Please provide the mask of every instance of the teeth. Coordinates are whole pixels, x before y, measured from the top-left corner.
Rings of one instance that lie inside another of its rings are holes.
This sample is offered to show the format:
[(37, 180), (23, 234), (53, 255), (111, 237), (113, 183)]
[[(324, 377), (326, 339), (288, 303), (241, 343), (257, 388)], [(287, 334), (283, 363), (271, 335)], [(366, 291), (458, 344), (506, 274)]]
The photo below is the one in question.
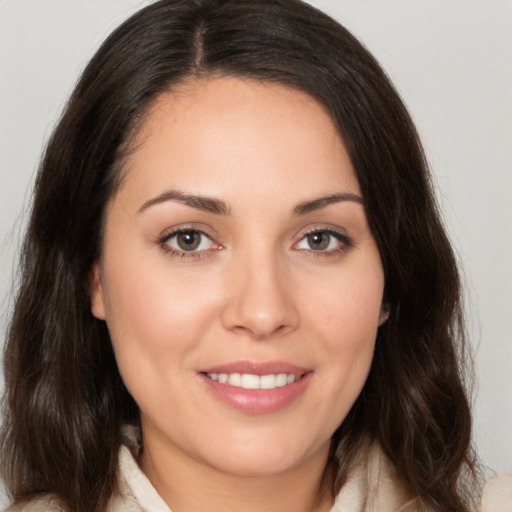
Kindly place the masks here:
[(276, 376), (276, 387), (282, 387), (286, 385), (287, 383), (287, 374), (286, 374), (281, 373)]
[(264, 375), (260, 377), (260, 389), (274, 389), (276, 386), (276, 376), (274, 375)]
[(234, 374), (229, 374), (228, 380), (228, 384), (232, 386), (239, 387), (241, 387), (242, 382), (242, 378), (241, 374), (237, 373), (232, 373)]
[(278, 374), (271, 374), (259, 376), (251, 374), (246, 374), (234, 373), (230, 374), (216, 373), (207, 373), (206, 375), (211, 379), (220, 383), (227, 383), (232, 386), (236, 387), (240, 387), (244, 389), (273, 389), (294, 383), (300, 377), (293, 374), (280, 373)]
[(259, 389), (260, 387), (260, 377), (255, 375), (247, 374), (243, 374), (241, 377), (241, 386), (245, 389)]

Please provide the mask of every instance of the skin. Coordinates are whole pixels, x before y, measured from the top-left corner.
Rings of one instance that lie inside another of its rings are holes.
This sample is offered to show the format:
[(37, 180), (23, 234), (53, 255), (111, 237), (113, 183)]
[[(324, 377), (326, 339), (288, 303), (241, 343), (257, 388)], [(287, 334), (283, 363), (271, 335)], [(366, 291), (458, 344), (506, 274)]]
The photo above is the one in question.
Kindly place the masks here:
[[(371, 364), (377, 330), (387, 317), (381, 307), (384, 284), (383, 267), (360, 200), (361, 192), (346, 150), (328, 114), (311, 97), (283, 86), (233, 78), (215, 78), (187, 83), (158, 98), (143, 121), (127, 164), (122, 185), (108, 204), (102, 257), (91, 273), (92, 313), (107, 322), (122, 378), (140, 408), (144, 449), (139, 464), (173, 512), (198, 510), (323, 511), (333, 504), (324, 476), (331, 435), (347, 414), (362, 389)], [(261, 362), (278, 360), (309, 369), (310, 379), (304, 391), (288, 405), (270, 413), (251, 413), (237, 409), (215, 397), (198, 373), (202, 369), (235, 361)], [(223, 202), (226, 212), (205, 211), (176, 198), (175, 191), (194, 196), (206, 196)], [(183, 251), (170, 233), (177, 228), (203, 231), (197, 251)], [(314, 205), (298, 214), (298, 205), (336, 194), (351, 195)], [(312, 229), (329, 245), (321, 250), (308, 235)]]

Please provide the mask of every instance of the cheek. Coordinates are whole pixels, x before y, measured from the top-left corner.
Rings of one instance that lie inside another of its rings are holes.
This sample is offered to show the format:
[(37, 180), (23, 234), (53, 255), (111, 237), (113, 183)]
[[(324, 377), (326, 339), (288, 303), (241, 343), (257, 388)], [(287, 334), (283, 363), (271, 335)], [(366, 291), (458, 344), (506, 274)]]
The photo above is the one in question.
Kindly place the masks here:
[(340, 273), (332, 279), (328, 286), (323, 289), (313, 287), (309, 290), (307, 303), (310, 311), (309, 317), (314, 324), (325, 333), (325, 337), (334, 348), (341, 345), (352, 347), (356, 350), (362, 344), (369, 341), (373, 342), (381, 318), (382, 300), (384, 281), (382, 273), (379, 266), (371, 266), (365, 271)]
[(158, 265), (134, 265), (127, 261), (121, 265), (113, 266), (108, 273), (109, 279), (106, 288), (106, 299), (107, 321), (114, 344), (139, 344), (144, 351), (166, 352), (171, 344), (175, 350), (179, 350), (180, 344), (193, 343), (198, 339), (197, 332), (215, 308), (216, 297), (212, 290), (213, 286), (208, 286), (208, 281), (202, 281), (203, 285), (200, 289), (186, 277), (175, 272), (171, 274), (164, 264), (160, 269)]
[(172, 279), (168, 279), (165, 272), (160, 272), (158, 268), (149, 266), (142, 268), (125, 263), (115, 268), (111, 267), (106, 285), (106, 300), (107, 322), (119, 370), (127, 388), (143, 411), (150, 410), (161, 405), (162, 388), (181, 389), (182, 376), (191, 367), (190, 356), (200, 343), (201, 338), (200, 334), (206, 319), (211, 315), (214, 308), (214, 299), (209, 293), (200, 293), (189, 282), (174, 275)]
[(185, 395), (181, 391), (185, 377), (195, 370), (196, 364), (195, 356), (200, 349), (202, 341), (218, 316), (221, 287), (217, 273), (207, 269), (196, 269), (195, 278), (191, 280), (190, 272), (171, 271), (165, 258), (157, 257), (144, 267), (129, 259), (128, 255), (125, 260), (105, 262), (105, 275), (109, 276), (105, 286), (106, 296), (107, 322), (120, 373), (129, 391), (142, 410), (151, 410), (159, 405), (164, 390), (171, 388), (178, 390), (175, 396)]
[(364, 272), (355, 272), (342, 275), (326, 290), (312, 291), (308, 297), (310, 325), (322, 343), (323, 366), (329, 370), (323, 374), (324, 379), (323, 388), (332, 390), (332, 408), (337, 411), (336, 417), (340, 420), (344, 417), (364, 386), (372, 362), (377, 332), (379, 325), (384, 280), (379, 266), (371, 267)]

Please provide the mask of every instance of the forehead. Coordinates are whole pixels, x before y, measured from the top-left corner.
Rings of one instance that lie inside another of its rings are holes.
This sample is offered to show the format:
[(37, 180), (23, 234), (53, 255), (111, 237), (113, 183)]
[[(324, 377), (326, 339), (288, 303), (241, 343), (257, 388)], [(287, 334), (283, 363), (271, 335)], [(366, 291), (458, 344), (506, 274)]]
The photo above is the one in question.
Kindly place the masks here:
[(159, 96), (148, 110), (133, 141), (132, 150), (124, 168), (125, 180), (150, 193), (151, 185), (192, 189), (197, 193), (221, 195), (236, 182), (246, 192), (267, 187), (285, 192), (301, 186), (306, 189), (315, 183), (322, 193), (329, 193), (333, 187), (359, 193), (359, 188), (344, 144), (331, 118), (319, 103), (303, 92), (278, 84), (231, 77), (217, 77), (186, 82)]

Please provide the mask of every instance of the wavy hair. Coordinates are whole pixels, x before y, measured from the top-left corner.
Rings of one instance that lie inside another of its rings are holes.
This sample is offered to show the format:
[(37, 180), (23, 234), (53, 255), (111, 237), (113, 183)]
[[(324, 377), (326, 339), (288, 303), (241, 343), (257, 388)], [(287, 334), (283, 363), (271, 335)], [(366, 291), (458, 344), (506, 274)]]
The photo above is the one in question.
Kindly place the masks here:
[(355, 459), (370, 440), (378, 442), (413, 496), (418, 497), (426, 511), (468, 512), (476, 465), (470, 443), (471, 417), (464, 383), (465, 355), (461, 292), (456, 260), (441, 222), (426, 161), (414, 124), (396, 91), (375, 59), (344, 27), (314, 8), (297, 0), (161, 0), (137, 12), (107, 38), (85, 69), (46, 148), (36, 180), (30, 220), (22, 251), (19, 284), (5, 351), (4, 422), (1, 433), (1, 471), (12, 499), (21, 500), (43, 492), (57, 493), (72, 511), (84, 512), (103, 511), (115, 489), (121, 425), (138, 422), (138, 409), (119, 376), (106, 325), (91, 315), (86, 275), (100, 255), (105, 205), (121, 181), (123, 166), (136, 130), (155, 97), (188, 79), (215, 75), (243, 77), (279, 83), (306, 92), (326, 108), (345, 143), (358, 178), (370, 227), (377, 243), (385, 273), (384, 303), (391, 316), (379, 330), (373, 363), (364, 389), (332, 440), (334, 494), (343, 484)]

